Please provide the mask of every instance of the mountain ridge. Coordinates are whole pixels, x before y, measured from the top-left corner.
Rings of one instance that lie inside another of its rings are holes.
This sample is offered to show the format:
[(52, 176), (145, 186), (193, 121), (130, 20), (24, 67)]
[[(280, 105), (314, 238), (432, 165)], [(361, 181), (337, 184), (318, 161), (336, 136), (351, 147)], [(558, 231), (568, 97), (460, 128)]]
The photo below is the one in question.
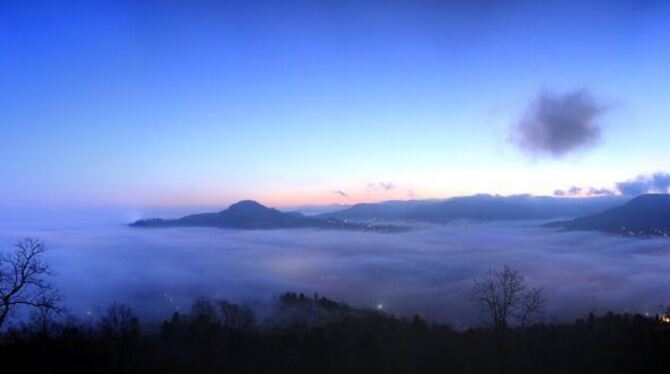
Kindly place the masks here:
[(267, 207), (253, 200), (243, 200), (231, 205), (226, 209), (217, 212), (193, 214), (174, 219), (151, 218), (138, 220), (129, 224), (130, 227), (151, 228), (180, 227), (209, 227), (254, 230), (275, 229), (285, 229), (308, 228), (341, 230), (360, 231), (395, 232), (406, 231), (405, 227), (390, 225), (376, 225), (348, 222), (335, 218), (325, 218), (309, 217), (297, 212), (283, 212), (276, 209)]
[(573, 231), (598, 231), (628, 236), (661, 236), (666, 237), (670, 236), (670, 194), (646, 194), (635, 197), (625, 204), (596, 214), (580, 217), (567, 221), (554, 222), (546, 225), (550, 227), (558, 227)]
[(563, 218), (571, 218), (599, 212), (620, 205), (629, 199), (625, 196), (606, 196), (575, 198), (542, 196), (520, 195), (505, 196), (481, 194), (438, 200), (424, 200), (390, 201), (378, 203), (361, 203), (346, 209), (322, 214), (316, 217), (366, 221), (409, 221), (435, 223), (444, 223), (454, 220), (492, 221), (497, 220), (521, 220)]

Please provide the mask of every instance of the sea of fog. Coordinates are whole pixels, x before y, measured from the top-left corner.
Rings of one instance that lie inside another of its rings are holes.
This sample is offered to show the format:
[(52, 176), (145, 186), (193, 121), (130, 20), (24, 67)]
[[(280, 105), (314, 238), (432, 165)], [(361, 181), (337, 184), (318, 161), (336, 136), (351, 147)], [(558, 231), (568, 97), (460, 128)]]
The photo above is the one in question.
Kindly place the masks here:
[(530, 284), (543, 287), (547, 301), (546, 320), (562, 320), (605, 310), (655, 313), (670, 302), (670, 240), (625, 238), (590, 232), (562, 232), (541, 227), (539, 222), (458, 223), (423, 227), (412, 232), (391, 234), (335, 231), (296, 230), (245, 231), (202, 228), (145, 229), (128, 227), (123, 224), (135, 218), (126, 211), (56, 211), (19, 214), (15, 212), (0, 213), (0, 250), (7, 250), (21, 236), (35, 236), (44, 240), (50, 249), (46, 259), (57, 273), (54, 279), (70, 311), (81, 318), (97, 319), (111, 301), (125, 302), (143, 317), (165, 317), (177, 310), (188, 310), (192, 300), (198, 296), (221, 297), (238, 302), (269, 303), (282, 291), (315, 292), (356, 306), (374, 308), (381, 304), (388, 313), (404, 315), (419, 314), (430, 319), (448, 322), (455, 326), (466, 326), (479, 322), (477, 309), (466, 299), (474, 278), (490, 269), (507, 265), (522, 272)]

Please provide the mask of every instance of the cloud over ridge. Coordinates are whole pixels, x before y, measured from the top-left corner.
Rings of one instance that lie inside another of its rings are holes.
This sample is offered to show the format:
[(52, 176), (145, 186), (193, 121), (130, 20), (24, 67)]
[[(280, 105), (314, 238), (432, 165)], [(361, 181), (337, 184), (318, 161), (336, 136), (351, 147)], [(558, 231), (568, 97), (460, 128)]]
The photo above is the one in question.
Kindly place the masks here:
[(659, 172), (649, 175), (641, 175), (629, 180), (617, 183), (616, 186), (621, 194), (626, 195), (635, 196), (646, 193), (668, 193), (670, 189), (670, 173)]

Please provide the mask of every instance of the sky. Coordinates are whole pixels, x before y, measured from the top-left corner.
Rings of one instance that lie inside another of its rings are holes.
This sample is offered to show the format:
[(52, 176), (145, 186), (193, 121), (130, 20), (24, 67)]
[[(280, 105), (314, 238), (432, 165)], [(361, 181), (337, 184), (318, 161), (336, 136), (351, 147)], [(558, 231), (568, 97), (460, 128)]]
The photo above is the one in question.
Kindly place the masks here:
[(478, 193), (511, 194), (548, 194), (575, 186), (607, 189), (639, 175), (669, 171), (670, 61), (670, 2), (658, 1), (265, 1), (0, 1), (0, 186), (1, 206), (182, 206), (225, 205), (247, 197), (271, 205), (342, 204), (393, 199), (437, 198)]

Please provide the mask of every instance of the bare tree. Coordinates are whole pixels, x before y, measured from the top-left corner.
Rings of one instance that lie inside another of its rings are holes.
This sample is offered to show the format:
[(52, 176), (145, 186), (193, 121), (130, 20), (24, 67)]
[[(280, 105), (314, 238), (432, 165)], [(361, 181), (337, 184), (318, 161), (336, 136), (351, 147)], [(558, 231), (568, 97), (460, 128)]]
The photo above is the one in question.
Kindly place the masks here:
[(522, 274), (505, 266), (500, 270), (491, 270), (480, 278), (475, 279), (471, 295), (471, 299), (481, 308), (482, 320), (493, 328), (503, 367), (506, 349), (506, 333), (509, 327), (514, 324), (524, 327), (543, 311), (544, 301), (541, 288), (534, 288), (528, 289)]
[(471, 297), (474, 302), (481, 308), (483, 321), (495, 329), (505, 329), (514, 323), (524, 326), (543, 311), (544, 301), (541, 288), (528, 288), (523, 275), (505, 265), (501, 270), (491, 270), (480, 278), (475, 279)]
[(0, 253), (0, 328), (11, 314), (19, 308), (24, 307), (46, 310), (58, 310), (59, 293), (47, 279), (54, 274), (48, 265), (42, 261), (42, 257), (47, 249), (43, 241), (28, 237), (20, 240), (14, 246), (14, 251), (10, 252)]
[(235, 331), (247, 331), (253, 328), (255, 324), (255, 314), (248, 306), (244, 305), (240, 306), (232, 303), (226, 300), (221, 300), (217, 303), (220, 310), (221, 319), (221, 323), (224, 328)]
[(126, 305), (115, 302), (108, 307), (106, 314), (100, 319), (100, 328), (105, 337), (120, 339), (125, 337), (137, 335), (139, 328), (139, 320), (132, 312), (130, 308)]
[(542, 295), (542, 288), (534, 287), (521, 294), (520, 301), (515, 316), (520, 327), (525, 327), (536, 319), (540, 315), (544, 313), (545, 300)]

